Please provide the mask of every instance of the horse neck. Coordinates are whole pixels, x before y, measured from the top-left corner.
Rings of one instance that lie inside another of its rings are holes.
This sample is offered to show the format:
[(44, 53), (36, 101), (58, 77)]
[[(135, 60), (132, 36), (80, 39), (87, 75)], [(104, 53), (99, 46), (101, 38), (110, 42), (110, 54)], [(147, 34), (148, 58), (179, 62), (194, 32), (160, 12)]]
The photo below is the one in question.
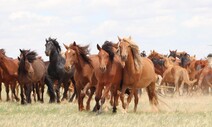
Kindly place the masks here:
[(75, 65), (76, 69), (78, 72), (83, 71), (83, 68), (86, 63), (85, 62), (79, 55), (78, 57), (78, 61), (77, 59), (78, 63), (73, 64)]
[(125, 65), (124, 69), (129, 73), (130, 73), (130, 75), (135, 73), (136, 71), (136, 69), (134, 61), (133, 55), (131, 51), (129, 51), (129, 52), (126, 62), (125, 60)]
[(50, 63), (55, 62), (57, 62), (60, 54), (55, 50), (53, 51), (52, 51), (49, 58), (50, 60), (49, 59)]
[(14, 60), (13, 60), (9, 58), (5, 57), (4, 59), (5, 63), (1, 65), (3, 66), (1, 66), (2, 68), (7, 74), (12, 75), (17, 75), (18, 66), (15, 64)]

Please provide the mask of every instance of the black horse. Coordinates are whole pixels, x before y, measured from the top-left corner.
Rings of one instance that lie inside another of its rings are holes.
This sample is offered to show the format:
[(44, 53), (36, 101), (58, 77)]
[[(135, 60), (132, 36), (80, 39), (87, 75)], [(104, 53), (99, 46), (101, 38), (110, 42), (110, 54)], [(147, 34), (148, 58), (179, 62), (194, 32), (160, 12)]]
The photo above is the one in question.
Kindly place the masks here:
[[(71, 80), (74, 85), (75, 88), (75, 82), (73, 76), (74, 78), (74, 68), (70, 69), (71, 70), (67, 72), (64, 68), (65, 63), (65, 59), (61, 56), (60, 51), (61, 53), (61, 49), (59, 45), (59, 44), (56, 39), (49, 38), (48, 41), (46, 38), (46, 42), (45, 46), (46, 48), (45, 52), (48, 57), (49, 55), (49, 64), (48, 66), (46, 80), (45, 80), (47, 85), (49, 86), (50, 100), (50, 102), (54, 102), (55, 100), (55, 96), (53, 86), (55, 81), (58, 81), (58, 83), (56, 86), (57, 102), (60, 102), (60, 96), (59, 91), (60, 93), (60, 87), (63, 82), (64, 87), (64, 91), (62, 100), (65, 99), (67, 99), (67, 93), (70, 83)], [(77, 94), (73, 94), (73, 96)]]

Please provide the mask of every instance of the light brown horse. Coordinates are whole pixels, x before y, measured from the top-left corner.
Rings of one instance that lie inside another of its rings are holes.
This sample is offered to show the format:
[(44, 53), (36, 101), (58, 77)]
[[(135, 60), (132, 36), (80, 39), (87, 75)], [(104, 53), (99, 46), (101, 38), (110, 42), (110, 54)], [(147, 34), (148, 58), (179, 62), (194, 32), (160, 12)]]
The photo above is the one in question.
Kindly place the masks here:
[(76, 90), (78, 97), (78, 107), (79, 111), (85, 110), (84, 109), (83, 100), (86, 92), (89, 88), (91, 92), (87, 101), (87, 103), (86, 110), (90, 110), (90, 102), (95, 91), (96, 79), (94, 73), (94, 67), (97, 67), (98, 65), (98, 57), (97, 55), (89, 56), (87, 55), (89, 54), (88, 45), (83, 47), (79, 45), (76, 44), (76, 42), (73, 43), (68, 46), (64, 44), (64, 45), (66, 49), (65, 56), (66, 58), (65, 69), (68, 70), (72, 67), (70, 66), (75, 66), (74, 81), (75, 79), (76, 85)]
[[(122, 39), (118, 37), (120, 45), (119, 43), (119, 46), (120, 54), (122, 61), (126, 62), (125, 63), (123, 79), (123, 83), (122, 87), (121, 96), (122, 105), (125, 110), (126, 111), (133, 95), (134, 93), (135, 100), (135, 104), (134, 111), (138, 110), (137, 109), (138, 99), (137, 89), (140, 88), (147, 88), (147, 91), (150, 103), (151, 103), (153, 110), (158, 111), (157, 104), (158, 106), (158, 99), (155, 91), (156, 75), (154, 70), (154, 66), (151, 60), (147, 58), (143, 57), (140, 56), (139, 48), (138, 47), (131, 39), (131, 37)], [(124, 95), (125, 91), (127, 88), (131, 88), (132, 90), (127, 100), (127, 104), (125, 106), (124, 99)]]
[[(31, 92), (33, 88), (33, 85), (38, 84), (36, 85), (41, 84), (43, 87), (44, 85), (44, 81), (46, 74), (46, 70), (45, 65), (42, 59), (38, 57), (37, 58), (37, 53), (33, 51), (28, 51), (26, 52), (22, 50), (20, 50), (21, 56), (19, 59), (18, 76), (19, 81), (20, 85), (21, 93), (21, 104), (25, 104), (24, 93), (24, 89), (26, 94), (28, 104), (29, 103), (31, 103)], [(41, 102), (43, 102), (43, 93), (42, 96)]]
[[(174, 84), (175, 86), (175, 93), (179, 93), (180, 96), (180, 90), (182, 90), (184, 87), (184, 83), (185, 83), (191, 88), (196, 81), (197, 81), (196, 79), (192, 81), (190, 81), (188, 73), (188, 71), (184, 68), (180, 66), (176, 65), (172, 66), (168, 66), (170, 67), (164, 72), (163, 77), (161, 84), (163, 85), (165, 83)], [(179, 87), (180, 85), (180, 88)]]
[(3, 72), (3, 81), (6, 87), (7, 96), (7, 100), (8, 102), (10, 100), (9, 95), (9, 85), (11, 85), (12, 92), (17, 102), (18, 100), (19, 102), (19, 98), (17, 96), (15, 91), (18, 80), (18, 72), (17, 74), (18, 68), (18, 61), (17, 59), (13, 59), (8, 57), (5, 55), (5, 51), (4, 49), (0, 49), (0, 67), (2, 68)]
[[(120, 91), (121, 80), (122, 82), (123, 72), (122, 74), (123, 69), (122, 65), (120, 62), (120, 57), (114, 53), (113, 48), (113, 43), (108, 41), (105, 41), (101, 48), (97, 43), (97, 48), (99, 51), (98, 55), (99, 61), (99, 68), (98, 66), (96, 70), (95, 68), (95, 74), (98, 82), (97, 83), (96, 96), (95, 98), (97, 106), (97, 110), (101, 112), (102, 106), (104, 104), (106, 96), (107, 96), (110, 90), (112, 91), (112, 96), (114, 100), (113, 106), (113, 110), (114, 114), (116, 111), (116, 107), (118, 100), (118, 95), (117, 93), (119, 89)], [(101, 98), (101, 105), (100, 107), (99, 101)], [(105, 88), (104, 92), (103, 93), (104, 86)]]

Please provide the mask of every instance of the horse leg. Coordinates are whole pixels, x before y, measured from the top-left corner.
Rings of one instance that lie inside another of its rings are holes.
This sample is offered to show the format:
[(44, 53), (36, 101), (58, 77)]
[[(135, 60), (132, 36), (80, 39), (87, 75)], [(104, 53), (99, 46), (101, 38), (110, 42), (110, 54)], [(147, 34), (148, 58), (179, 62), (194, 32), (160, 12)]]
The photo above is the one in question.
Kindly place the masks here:
[(20, 84), (20, 88), (21, 92), (20, 94), (21, 98), (21, 104), (25, 104), (24, 93), (23, 94), (24, 90), (23, 92), (24, 87), (23, 84)]
[(118, 104), (118, 98), (119, 96), (117, 92), (118, 92), (117, 89), (114, 89), (113, 94), (114, 101), (113, 104), (113, 113), (116, 113), (117, 112), (117, 108), (116, 107)]
[(132, 89), (130, 93), (130, 94), (127, 99), (127, 103), (125, 105), (125, 110), (127, 113), (128, 108), (134, 94), (135, 90), (136, 89)]
[(0, 82), (0, 102), (2, 99), (1, 95), (2, 87), (2, 82)]
[(49, 104), (50, 103), (56, 102), (55, 101), (55, 95), (53, 85), (54, 85), (53, 82), (49, 76), (47, 75), (45, 78), (45, 84), (46, 84), (48, 88), (48, 92), (50, 96)]
[(33, 83), (32, 86), (34, 88), (32, 88), (34, 100), (35, 103), (36, 101), (36, 97), (37, 87), (37, 83)]
[(6, 101), (9, 101), (10, 100), (9, 93), (9, 83), (7, 82), (6, 81), (5, 86), (6, 90), (5, 88), (7, 94), (7, 98)]
[[(134, 112), (138, 111), (137, 110), (137, 107), (139, 99), (137, 91), (139, 90), (135, 90), (134, 93)], [(140, 90), (141, 90), (141, 89), (140, 88)]]
[(175, 79), (175, 90), (174, 94), (176, 94), (180, 95), (179, 88), (179, 78), (177, 76)]
[(95, 99), (96, 103), (96, 107), (99, 114), (100, 112), (99, 113), (100, 107), (99, 100), (101, 99), (103, 87), (103, 84), (98, 83), (97, 86)]
[(90, 89), (91, 93), (90, 92), (89, 97), (87, 101), (86, 110), (89, 111), (90, 109), (90, 102), (95, 91), (95, 87), (91, 87)]
[(153, 111), (154, 111), (158, 112), (158, 108), (157, 107), (159, 103), (158, 104), (158, 100), (155, 90), (155, 83), (153, 82), (148, 86), (147, 87), (147, 91), (150, 103), (152, 106)]
[(43, 84), (40, 82), (38, 83), (36, 83), (36, 92), (38, 100), (39, 101), (41, 101), (40, 92), (40, 86), (43, 87), (41, 85)]
[(74, 79), (75, 78), (71, 78), (72, 84), (74, 88), (74, 94), (73, 92), (71, 99), (70, 97), (69, 103), (70, 101), (71, 103), (76, 95), (76, 100), (77, 98), (76, 87), (76, 83)]
[(112, 85), (112, 83), (107, 85), (106, 86), (106, 87), (103, 94), (101, 98), (101, 101), (100, 112), (102, 112), (102, 108), (104, 103), (105, 103), (106, 96), (108, 96), (110, 90)]
[(69, 89), (70, 83), (71, 82), (67, 82), (63, 83), (64, 87), (64, 91), (62, 100), (63, 102), (66, 98), (67, 101), (67, 93)]
[(12, 93), (14, 96), (16, 100), (16, 101), (20, 101), (21, 100), (17, 97), (15, 89), (16, 89), (16, 82), (12, 82), (11, 85)]
[(44, 101), (44, 82), (41, 82), (40, 86), (41, 84), (40, 88), (41, 86), (41, 98), (40, 102), (43, 103)]
[(179, 95), (183, 95), (184, 85), (184, 81), (182, 81), (179, 89)]
[(26, 89), (27, 99), (27, 103), (31, 103), (31, 89), (32, 91), (31, 87), (33, 87), (33, 84), (27, 84)]
[(120, 99), (121, 99), (123, 109), (127, 108), (125, 106), (124, 100), (125, 96), (125, 92), (127, 88), (124, 84), (121, 91)]

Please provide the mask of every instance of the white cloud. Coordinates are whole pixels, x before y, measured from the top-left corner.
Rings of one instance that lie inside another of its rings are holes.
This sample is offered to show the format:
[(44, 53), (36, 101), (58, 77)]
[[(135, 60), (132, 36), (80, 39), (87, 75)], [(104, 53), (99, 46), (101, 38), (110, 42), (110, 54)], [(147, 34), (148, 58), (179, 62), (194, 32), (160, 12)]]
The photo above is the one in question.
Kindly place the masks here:
[(187, 20), (184, 22), (183, 23), (184, 26), (192, 28), (205, 27), (212, 27), (212, 16), (193, 16), (192, 18)]

